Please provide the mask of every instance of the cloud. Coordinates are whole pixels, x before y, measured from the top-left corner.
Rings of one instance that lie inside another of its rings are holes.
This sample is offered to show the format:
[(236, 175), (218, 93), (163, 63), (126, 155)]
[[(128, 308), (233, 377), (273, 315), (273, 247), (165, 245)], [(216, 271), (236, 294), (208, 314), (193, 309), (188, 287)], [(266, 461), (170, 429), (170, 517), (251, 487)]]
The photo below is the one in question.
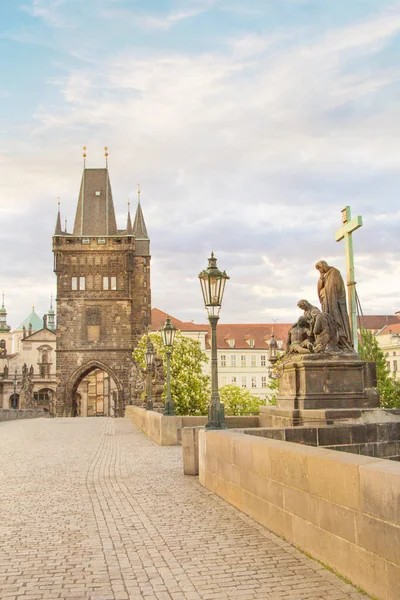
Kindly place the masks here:
[[(399, 36), (400, 15), (396, 10), (323, 32), (310, 26), (310, 37), (289, 26), (270, 33), (246, 32), (235, 36), (229, 31), (219, 46), (202, 53), (186, 48), (163, 49), (139, 47), (110, 48), (108, 55), (63, 65), (47, 83), (61, 94), (63, 102), (54, 106), (45, 101), (34, 109), (34, 122), (25, 124), (3, 163), (6, 212), (11, 232), (14, 206), (22, 207), (29, 226), (15, 241), (11, 235), (7, 241), (18, 264), (18, 285), (23, 285), (21, 252), (29, 254), (29, 244), (41, 244), (36, 263), (40, 271), (51, 264), (50, 239), (55, 220), (56, 197), (61, 195), (62, 211), (72, 226), (80, 181), (80, 145), (88, 145), (88, 166), (103, 166), (102, 146), (110, 147), (110, 174), (120, 226), (126, 221), (126, 196), (135, 197), (137, 181), (141, 181), (143, 209), (152, 241), (153, 262), (152, 273), (153, 304), (181, 318), (205, 319), (196, 275), (205, 265), (210, 251), (215, 249), (221, 266), (230, 274), (222, 317), (227, 321), (293, 320), (297, 314), (296, 301), (302, 296), (317, 304), (315, 261), (324, 257), (345, 272), (344, 247), (334, 241), (334, 231), (340, 227), (340, 211), (346, 203), (364, 217), (364, 227), (354, 234), (359, 292), (366, 312), (394, 312), (399, 289), (397, 237), (400, 217), (397, 206), (400, 118), (397, 96), (400, 75), (398, 67), (384, 57), (388, 44)], [(195, 2), (188, 11), (171, 10), (168, 27), (208, 8)], [(38, 2), (35, 9), (52, 13), (37, 15), (51, 23), (65, 6)], [(6, 267), (6, 285), (13, 281), (12, 269)], [(145, 12), (146, 19), (160, 18)], [(128, 11), (136, 19), (137, 11)]]

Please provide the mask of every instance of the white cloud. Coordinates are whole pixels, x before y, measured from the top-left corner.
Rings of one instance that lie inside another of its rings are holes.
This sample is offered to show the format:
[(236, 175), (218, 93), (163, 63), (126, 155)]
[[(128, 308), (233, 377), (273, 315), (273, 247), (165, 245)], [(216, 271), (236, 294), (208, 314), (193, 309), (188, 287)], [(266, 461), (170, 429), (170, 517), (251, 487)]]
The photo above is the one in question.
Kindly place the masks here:
[[(334, 232), (340, 225), (340, 209), (347, 203), (367, 217), (355, 244), (358, 253), (360, 292), (369, 311), (393, 312), (394, 275), (398, 257), (390, 239), (372, 250), (384, 261), (385, 269), (379, 273), (368, 267), (372, 259), (369, 238), (392, 222), (399, 209), (391, 205), (391, 195), (378, 198), (369, 178), (374, 174), (382, 181), (396, 173), (399, 160), (400, 108), (384, 91), (399, 82), (399, 69), (369, 61), (400, 29), (400, 15), (394, 12), (354, 25), (321, 34), (317, 40), (298, 42), (295, 31), (269, 36), (247, 34), (237, 40), (227, 39), (226, 49), (201, 54), (178, 52), (111, 52), (107, 59), (70, 69), (66, 77), (59, 76), (51, 82), (63, 93), (64, 104), (54, 107), (44, 104), (36, 109), (34, 126), (26, 129), (5, 161), (4, 198), (31, 211), (56, 210), (56, 196), (61, 195), (62, 211), (72, 224), (78, 191), (80, 145), (88, 145), (88, 166), (103, 165), (102, 146), (110, 147), (110, 169), (117, 212), (124, 214), (127, 194), (134, 198), (137, 180), (141, 182), (143, 206), (153, 248), (153, 303), (183, 318), (197, 318), (202, 308), (197, 282), (191, 278), (204, 266), (208, 251), (217, 250), (221, 265), (231, 275), (224, 310), (224, 321), (255, 321), (265, 318), (294, 318), (297, 299), (304, 296), (316, 303), (315, 261), (326, 256), (344, 272), (343, 248), (334, 243)], [(51, 11), (48, 22), (57, 15), (56, 3), (36, 3), (36, 10)], [(178, 11), (171, 14), (183, 19), (191, 16)], [(207, 9), (196, 4), (188, 13)], [(371, 221), (381, 212), (388, 217)], [(52, 220), (46, 235), (51, 236)], [(47, 149), (37, 152), (34, 146)]]

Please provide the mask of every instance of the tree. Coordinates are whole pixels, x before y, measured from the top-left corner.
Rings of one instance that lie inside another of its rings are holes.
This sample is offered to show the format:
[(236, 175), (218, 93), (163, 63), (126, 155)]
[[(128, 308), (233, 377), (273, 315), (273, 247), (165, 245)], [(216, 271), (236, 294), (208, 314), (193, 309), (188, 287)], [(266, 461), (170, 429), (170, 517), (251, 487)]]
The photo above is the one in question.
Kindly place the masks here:
[(270, 378), (267, 388), (271, 393), (271, 394), (266, 397), (268, 405), (275, 406), (276, 406), (276, 402), (279, 388), (279, 379), (276, 379)]
[(400, 382), (390, 375), (387, 369), (386, 358), (376, 339), (375, 335), (370, 330), (362, 329), (361, 342), (358, 351), (362, 359), (368, 361), (375, 362), (377, 375), (377, 386), (380, 396), (381, 406), (388, 408), (400, 408)]
[(224, 404), (226, 415), (232, 415), (236, 416), (258, 414), (260, 405), (265, 405), (265, 401), (250, 394), (249, 390), (232, 385), (226, 385), (219, 389), (220, 399)]
[[(203, 365), (208, 362), (208, 358), (202, 350), (198, 341), (185, 337), (177, 331), (171, 356), (171, 396), (175, 404), (175, 411), (177, 415), (200, 415), (207, 414), (207, 409), (210, 397), (210, 378), (203, 373)], [(165, 381), (167, 376), (166, 369), (166, 353), (160, 332), (150, 333), (150, 338), (154, 346), (155, 353), (163, 358)], [(143, 368), (146, 368), (145, 357), (147, 342), (147, 335), (143, 335), (133, 354), (133, 360)], [(166, 393), (166, 382), (164, 388), (164, 397)]]

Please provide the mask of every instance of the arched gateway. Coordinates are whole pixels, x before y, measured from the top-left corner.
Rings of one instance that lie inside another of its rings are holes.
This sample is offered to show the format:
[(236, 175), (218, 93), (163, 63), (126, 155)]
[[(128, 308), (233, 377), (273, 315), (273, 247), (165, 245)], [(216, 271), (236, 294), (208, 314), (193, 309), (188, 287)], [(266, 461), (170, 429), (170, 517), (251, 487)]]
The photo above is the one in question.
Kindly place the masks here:
[(114, 372), (107, 365), (96, 360), (92, 360), (76, 370), (71, 377), (66, 389), (67, 396), (71, 402), (70, 416), (115, 416), (118, 412), (119, 401), (124, 395), (123, 389)]
[[(150, 243), (139, 201), (133, 226), (128, 212), (126, 229), (120, 231), (117, 227), (108, 169), (85, 169), (83, 173), (73, 233), (62, 231), (59, 212), (53, 238), (54, 270), (57, 276), (57, 339), (56, 354), (58, 386), (57, 391), (56, 414), (60, 416), (107, 414), (123, 415), (132, 371), (132, 352), (151, 320), (150, 269)], [(85, 380), (93, 385), (93, 374), (98, 371), (104, 375), (96, 377), (96, 386), (104, 388), (102, 401), (98, 392), (90, 394), (81, 384)], [(105, 388), (106, 384), (110, 386), (109, 395)]]

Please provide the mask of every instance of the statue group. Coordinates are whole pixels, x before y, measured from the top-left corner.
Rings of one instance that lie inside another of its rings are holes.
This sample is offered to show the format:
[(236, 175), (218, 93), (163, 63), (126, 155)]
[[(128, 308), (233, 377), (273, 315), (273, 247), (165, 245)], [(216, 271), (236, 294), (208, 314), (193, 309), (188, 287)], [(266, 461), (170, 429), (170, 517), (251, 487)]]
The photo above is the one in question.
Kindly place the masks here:
[(321, 260), (314, 265), (320, 273), (317, 289), (321, 306), (321, 310), (304, 299), (300, 300), (297, 305), (304, 313), (290, 329), (286, 349), (288, 354), (315, 354), (324, 353), (335, 354), (339, 353), (354, 354), (346, 302), (346, 294), (345, 285), (339, 270)]

